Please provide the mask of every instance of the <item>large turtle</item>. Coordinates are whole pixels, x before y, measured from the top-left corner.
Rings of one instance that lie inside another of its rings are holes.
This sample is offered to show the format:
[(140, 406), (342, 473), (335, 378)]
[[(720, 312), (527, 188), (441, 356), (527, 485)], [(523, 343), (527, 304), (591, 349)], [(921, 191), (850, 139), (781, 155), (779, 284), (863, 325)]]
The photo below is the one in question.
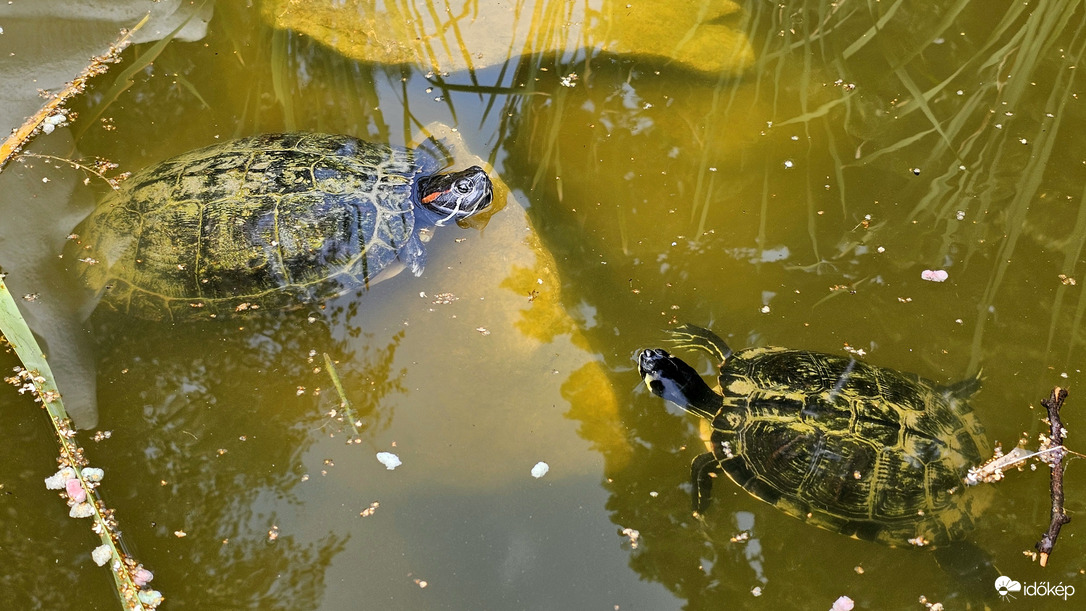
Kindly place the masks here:
[(711, 451), (694, 458), (691, 471), (694, 512), (705, 511), (714, 475), (722, 471), (752, 495), (805, 522), (839, 533), (892, 545), (938, 546), (962, 539), (987, 500), (987, 491), (964, 487), (963, 478), (970, 467), (980, 463), (990, 451), (985, 434), (965, 400), (980, 387), (977, 377), (952, 386), (941, 386), (913, 374), (873, 366), (848, 357), (771, 347), (746, 349), (733, 354), (724, 341), (707, 329), (686, 325), (673, 331), (676, 345), (704, 350), (720, 362), (719, 388), (711, 389), (691, 366), (661, 349), (646, 349), (638, 355), (639, 372), (651, 392), (708, 421), (711, 426)]
[(149, 319), (187, 320), (219, 316), (253, 308), (282, 308), (322, 300), (372, 285), (406, 267), (419, 276), (426, 259), (419, 231), (467, 218), (489, 207), (493, 198), (491, 180), (478, 165), (458, 172), (440, 173), (442, 162), (423, 147), (409, 149), (367, 142), (350, 136), (309, 133), (263, 134), (213, 145), (168, 159), (135, 174), (108, 196), (74, 231), (64, 253), (86, 286), (101, 294), (101, 301), (119, 311)]

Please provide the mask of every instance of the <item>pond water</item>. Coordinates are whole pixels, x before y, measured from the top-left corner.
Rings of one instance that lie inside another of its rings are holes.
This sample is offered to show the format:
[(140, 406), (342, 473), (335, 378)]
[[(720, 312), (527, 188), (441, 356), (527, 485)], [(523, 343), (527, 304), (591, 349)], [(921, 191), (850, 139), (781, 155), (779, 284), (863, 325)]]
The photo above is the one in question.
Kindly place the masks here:
[[(71, 126), (34, 142), (27, 152), (73, 159), (105, 158), (129, 172), (210, 143), (263, 132), (320, 131), (403, 145), (433, 121), (456, 127), (472, 152), (494, 167), (503, 205), (483, 227), (444, 228), (427, 244), (429, 263), (421, 278), (403, 274), (366, 291), (297, 310), (186, 324), (142, 321), (101, 310), (79, 325), (92, 340), (99, 417), (82, 441), (93, 465), (106, 469), (102, 496), (117, 512), (128, 550), (153, 571), (171, 609), (827, 609), (844, 594), (862, 609), (986, 608), (1065, 609), (1076, 603), (1053, 596), (1000, 600), (990, 582), (940, 566), (927, 550), (889, 548), (807, 526), (721, 480), (703, 523), (690, 516), (689, 463), (702, 449), (697, 420), (646, 392), (632, 359), (639, 349), (663, 345), (668, 327), (687, 322), (711, 327), (734, 347), (776, 345), (848, 355), (950, 384), (984, 370), (984, 387), (971, 403), (991, 438), (1007, 447), (1045, 430), (1038, 405), (1054, 385), (1071, 389), (1064, 417), (1076, 450), (1083, 358), (1086, 151), (1076, 134), (1086, 127), (1080, 63), (1086, 43), (1082, 3), (857, 2), (525, 3), (313, 3), (205, 3), (206, 34), (196, 39), (139, 43), (71, 105), (80, 115)], [(26, 397), (0, 391), (6, 441), (0, 449), (6, 568), (0, 578), (3, 608), (116, 608), (110, 577), (89, 559), (97, 539), (41, 481), (53, 471), (55, 448), (47, 421)], [(57, 160), (29, 156), (0, 173), (0, 257), (14, 291), (87, 304), (65, 279), (28, 273), (66, 263), (26, 263), (18, 239), (58, 245), (107, 188), (100, 179)], [(1085, 549), (1075, 521), (1065, 528), (1047, 569), (1026, 556), (1049, 523), (1048, 474), (1017, 472), (995, 487), (993, 504), (979, 519), (973, 540), (1015, 581), (1072, 585), (1086, 597)], [(1067, 508), (1073, 517), (1083, 506), (1083, 477), (1069, 469)], [(358, 425), (347, 422), (324, 355), (333, 363)], [(30, 209), (49, 205), (29, 229), (13, 230)], [(403, 465), (388, 471), (376, 453), (396, 453)], [(925, 280), (925, 271), (945, 271), (945, 282)], [(551, 468), (539, 479), (531, 471), (542, 460)]]

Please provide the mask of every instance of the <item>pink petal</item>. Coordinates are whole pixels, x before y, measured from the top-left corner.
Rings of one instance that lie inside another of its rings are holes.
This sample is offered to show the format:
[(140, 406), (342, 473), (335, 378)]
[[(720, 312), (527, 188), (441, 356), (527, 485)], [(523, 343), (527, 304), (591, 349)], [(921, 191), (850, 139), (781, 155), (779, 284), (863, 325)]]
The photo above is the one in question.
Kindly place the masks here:
[(65, 488), (68, 495), (71, 499), (77, 503), (82, 503), (86, 498), (86, 492), (78, 479), (70, 479), (65, 482)]
[(142, 567), (133, 572), (133, 580), (136, 585), (141, 587), (145, 585), (153, 579), (153, 574), (148, 570)]
[(944, 270), (924, 270), (921, 274), (922, 279), (925, 280), (935, 282), (945, 282), (948, 278), (948, 273)]

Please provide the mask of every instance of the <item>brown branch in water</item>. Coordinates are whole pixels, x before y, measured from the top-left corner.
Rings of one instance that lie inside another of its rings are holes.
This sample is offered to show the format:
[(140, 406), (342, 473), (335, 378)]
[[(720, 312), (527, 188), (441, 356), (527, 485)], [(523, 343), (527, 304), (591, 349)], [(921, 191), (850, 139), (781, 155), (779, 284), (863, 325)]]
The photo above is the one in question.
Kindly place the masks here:
[(16, 154), (21, 150), (45, 123), (49, 131), (58, 124), (69, 121), (68, 112), (62, 106), (70, 98), (82, 92), (91, 78), (107, 71), (109, 63), (117, 62), (120, 54), (129, 44), (131, 35), (147, 22), (149, 14), (130, 30), (122, 30), (121, 34), (104, 54), (91, 58), (89, 65), (74, 79), (68, 83), (59, 93), (51, 95), (45, 104), (20, 127), (12, 132), (9, 137), (0, 144), (0, 170)]
[(1063, 460), (1065, 453), (1062, 448), (1065, 430), (1060, 419), (1059, 412), (1068, 394), (1066, 390), (1056, 386), (1048, 399), (1040, 401), (1042, 405), (1047, 409), (1050, 428), (1050, 435), (1045, 445), (1055, 450), (1049, 458), (1045, 459), (1051, 470), (1051, 497), (1052, 503), (1050, 527), (1035, 546), (1040, 555), (1039, 564), (1044, 567), (1053, 549), (1062, 526), (1071, 520), (1064, 510), (1063, 471)]

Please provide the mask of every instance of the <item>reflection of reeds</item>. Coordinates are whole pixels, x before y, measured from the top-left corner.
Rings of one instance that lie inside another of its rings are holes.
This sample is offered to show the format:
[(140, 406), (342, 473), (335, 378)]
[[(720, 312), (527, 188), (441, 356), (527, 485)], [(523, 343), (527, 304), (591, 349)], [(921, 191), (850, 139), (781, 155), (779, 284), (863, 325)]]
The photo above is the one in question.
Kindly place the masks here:
[[(980, 259), (991, 261), (982, 293), (978, 297), (969, 370), (979, 366), (987, 321), (1008, 278), (1009, 266), (1033, 226), (1052, 225), (1054, 219), (1036, 209), (1039, 199), (1060, 185), (1059, 166), (1067, 167), (1068, 122), (1075, 114), (1076, 68), (1081, 62), (1086, 41), (1081, 2), (1033, 4), (1001, 3), (981, 14), (972, 2), (953, 0), (918, 12), (900, 0), (880, 5), (820, 2), (815, 6), (797, 2), (751, 7), (750, 30), (758, 48), (756, 103), (770, 106), (775, 128), (794, 125), (826, 139), (824, 152), (830, 156), (844, 215), (856, 208), (850, 197), (864, 197), (852, 177), (888, 168), (892, 180), (901, 180), (912, 166), (925, 178), (911, 182), (901, 196), (908, 206), (902, 222), (944, 229), (935, 252), (919, 253), (928, 261), (978, 265)], [(1074, 221), (1063, 223), (1056, 238), (1066, 249), (1058, 271), (1071, 277), (1086, 248), (1086, 217), (1080, 208)], [(1054, 290), (1045, 354), (1059, 340), (1061, 311), (1074, 307), (1072, 328), (1077, 330), (1086, 315), (1086, 297), (1073, 298), (1065, 285)], [(858, 90), (839, 88), (827, 95), (825, 84), (836, 79), (852, 80)], [(808, 210), (815, 210), (814, 183), (821, 176), (808, 177)], [(808, 214), (812, 247), (819, 251), (812, 215)], [(890, 223), (872, 229), (882, 231), (903, 225)], [(979, 222), (962, 222), (960, 210)], [(769, 212), (763, 199), (762, 218)]]

